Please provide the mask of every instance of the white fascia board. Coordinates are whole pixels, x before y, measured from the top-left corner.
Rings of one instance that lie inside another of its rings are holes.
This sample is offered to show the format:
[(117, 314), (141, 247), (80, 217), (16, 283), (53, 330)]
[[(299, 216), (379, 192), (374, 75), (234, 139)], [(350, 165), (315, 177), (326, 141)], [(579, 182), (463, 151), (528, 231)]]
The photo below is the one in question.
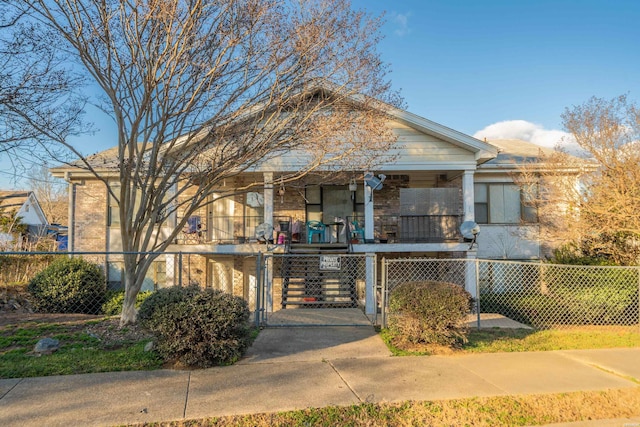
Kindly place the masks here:
[(416, 171), (440, 171), (449, 170), (453, 171), (464, 170), (475, 170), (476, 163), (470, 162), (459, 162), (455, 163), (437, 162), (422, 162), (413, 164), (409, 163), (395, 164), (386, 164), (375, 168), (376, 171), (405, 171), (409, 172)]
[[(404, 172), (408, 173), (412, 172), (435, 171), (448, 171), (475, 170), (476, 164), (473, 162), (459, 162), (455, 163), (437, 162), (422, 162), (424, 163), (406, 164), (408, 163), (396, 164), (386, 164), (375, 166), (373, 169), (378, 172)], [(294, 172), (302, 169), (305, 165), (287, 164), (277, 168), (272, 167), (272, 165), (265, 165), (248, 170), (245, 172), (272, 172), (276, 173), (283, 172)], [(318, 172), (327, 171), (332, 171), (336, 168), (326, 167), (319, 167), (314, 170)]]
[[(60, 167), (49, 169), (53, 177), (78, 181), (85, 179), (97, 179), (94, 173), (87, 169), (75, 167)], [(94, 169), (97, 175), (104, 179), (117, 177), (119, 178), (120, 174), (118, 170), (110, 169)]]

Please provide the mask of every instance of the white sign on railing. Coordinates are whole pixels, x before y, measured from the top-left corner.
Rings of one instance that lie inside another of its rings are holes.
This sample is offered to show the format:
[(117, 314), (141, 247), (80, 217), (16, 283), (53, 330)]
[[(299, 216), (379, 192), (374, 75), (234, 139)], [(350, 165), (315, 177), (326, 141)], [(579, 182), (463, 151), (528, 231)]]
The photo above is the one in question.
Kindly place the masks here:
[(319, 263), (319, 269), (322, 271), (341, 271), (341, 257), (338, 255), (321, 255)]

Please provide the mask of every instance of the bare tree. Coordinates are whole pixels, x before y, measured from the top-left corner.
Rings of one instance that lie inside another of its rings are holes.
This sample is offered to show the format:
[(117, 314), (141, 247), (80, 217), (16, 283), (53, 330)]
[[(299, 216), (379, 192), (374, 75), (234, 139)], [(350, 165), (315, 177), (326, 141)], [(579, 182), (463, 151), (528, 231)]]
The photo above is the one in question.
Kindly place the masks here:
[(65, 183), (53, 177), (50, 172), (47, 163), (33, 169), (28, 174), (29, 188), (34, 192), (39, 204), (47, 218), (48, 222), (52, 224), (66, 224), (68, 215), (67, 187)]
[(540, 163), (528, 167), (521, 180), (530, 184), (536, 181), (537, 185), (528, 188), (539, 188), (539, 196), (532, 198), (539, 207), (541, 222), (546, 233), (545, 238), (574, 251), (575, 255), (603, 259), (624, 265), (640, 263), (640, 163), (640, 113), (636, 105), (623, 96), (609, 100), (593, 97), (583, 104), (566, 109), (562, 117), (565, 129), (572, 134), (579, 145), (586, 153), (586, 158), (577, 158), (561, 151), (551, 155), (543, 156)]
[[(70, 71), (69, 64), (65, 64), (64, 55), (55, 49), (57, 35), (36, 22), (28, 20), (24, 12), (11, 6), (6, 0), (0, 0), (0, 153), (12, 164), (17, 176), (22, 171), (28, 169), (34, 162), (41, 163), (55, 157), (63, 156), (65, 149), (54, 142), (90, 130), (81, 121), (85, 101), (76, 92), (81, 82), (80, 76)], [(38, 123), (37, 127), (32, 123)]]
[[(282, 180), (291, 180), (320, 167), (327, 169), (349, 165), (351, 170), (366, 169), (396, 140), (386, 125), (385, 109), (400, 102), (385, 77), (386, 69), (376, 50), (380, 21), (360, 11), (353, 11), (348, 0), (279, 1), (275, 0), (78, 0), (59, 2), (44, 0), (23, 0), (12, 5), (66, 40), (61, 48), (91, 77), (102, 93), (100, 107), (114, 118), (119, 134), (113, 158), (103, 155), (85, 158), (64, 139), (57, 140), (81, 157), (75, 164), (107, 183), (109, 173), (121, 184), (118, 191), (110, 189), (111, 195), (119, 204), (124, 261), (125, 295), (121, 325), (136, 322), (135, 299), (146, 273), (157, 253), (166, 249), (185, 224), (187, 217), (208, 201), (211, 191), (224, 181), (244, 171), (265, 168), (278, 162), (289, 161), (291, 173)], [(175, 228), (168, 234), (159, 233), (159, 226), (178, 210), (184, 215)]]

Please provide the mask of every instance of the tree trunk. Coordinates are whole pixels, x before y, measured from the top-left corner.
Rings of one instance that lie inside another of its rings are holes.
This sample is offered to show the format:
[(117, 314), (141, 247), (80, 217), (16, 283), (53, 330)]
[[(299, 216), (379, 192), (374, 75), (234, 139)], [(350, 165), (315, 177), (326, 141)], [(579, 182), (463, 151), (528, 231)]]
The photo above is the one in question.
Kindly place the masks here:
[(138, 283), (137, 284), (135, 271), (130, 271), (130, 267), (128, 269), (125, 260), (125, 293), (120, 321), (120, 327), (136, 324), (137, 320), (137, 310), (135, 306), (136, 301), (142, 282)]

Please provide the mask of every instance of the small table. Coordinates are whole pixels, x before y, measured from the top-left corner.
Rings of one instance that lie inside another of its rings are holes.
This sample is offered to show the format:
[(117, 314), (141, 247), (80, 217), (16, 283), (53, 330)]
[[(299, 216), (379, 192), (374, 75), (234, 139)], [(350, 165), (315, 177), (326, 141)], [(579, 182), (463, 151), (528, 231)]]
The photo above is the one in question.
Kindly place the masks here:
[[(335, 243), (340, 243), (340, 237), (342, 230), (346, 223), (342, 222), (332, 222), (330, 223), (325, 223), (325, 225), (331, 229), (332, 227), (336, 227), (337, 234), (336, 235), (336, 239), (337, 239)], [(334, 243), (333, 240), (333, 233), (331, 233), (330, 239), (330, 243)]]

